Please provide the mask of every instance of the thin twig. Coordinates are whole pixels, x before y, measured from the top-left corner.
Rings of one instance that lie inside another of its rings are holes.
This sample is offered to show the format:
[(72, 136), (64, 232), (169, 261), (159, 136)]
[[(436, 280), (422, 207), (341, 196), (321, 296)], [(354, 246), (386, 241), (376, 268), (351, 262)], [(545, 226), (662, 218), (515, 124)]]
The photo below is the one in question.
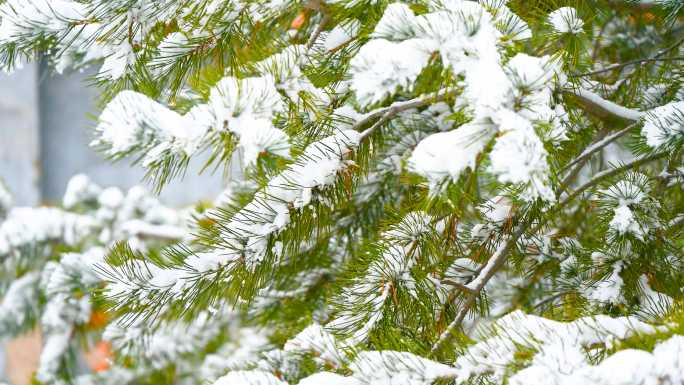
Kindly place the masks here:
[(653, 56), (653, 58), (659, 58), (671, 51), (675, 49), (684, 43), (684, 38), (681, 38), (672, 45), (660, 51)]
[(314, 46), (315, 42), (322, 32), (327, 24), (329, 22), (330, 18), (328, 14), (324, 14), (316, 28), (314, 32), (310, 37), (305, 46), (307, 50), (308, 50)]
[(556, 194), (557, 197), (569, 187), (570, 183), (590, 158), (594, 154), (613, 142), (627, 134), (635, 127), (637, 127), (638, 123), (633, 123), (623, 129), (605, 137), (595, 142), (586, 148), (581, 154), (562, 169), (560, 173), (562, 174), (569, 170), (566, 175), (566, 176), (561, 182)]
[(602, 69), (592, 71), (578, 74), (571, 74), (570, 77), (583, 77), (595, 75), (626, 67), (631, 66), (637, 64), (653, 62), (676, 61), (680, 61), (684, 60), (684, 57), (673, 57), (669, 58), (651, 58), (637, 59), (629, 61), (623, 63), (619, 63), (611, 65)]
[(633, 123), (621, 130), (607, 136), (595, 142), (587, 147), (580, 155), (565, 166), (561, 172), (562, 173), (574, 166), (583, 160), (589, 157), (609, 144), (622, 137), (628, 133), (637, 126), (637, 123)]

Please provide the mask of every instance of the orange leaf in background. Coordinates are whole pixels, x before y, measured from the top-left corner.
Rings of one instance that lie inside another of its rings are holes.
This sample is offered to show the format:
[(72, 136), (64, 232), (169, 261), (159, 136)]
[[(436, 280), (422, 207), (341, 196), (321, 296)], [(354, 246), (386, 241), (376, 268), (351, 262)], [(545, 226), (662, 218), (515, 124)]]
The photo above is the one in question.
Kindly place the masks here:
[(298, 30), (306, 21), (306, 16), (305, 12), (300, 12), (293, 20), (291, 23), (290, 28)]
[(85, 358), (88, 365), (94, 372), (100, 372), (108, 370), (111, 366), (113, 358), (113, 354), (112, 350), (111, 345), (108, 341), (99, 341), (92, 350), (88, 351), (85, 355)]
[(94, 329), (98, 329), (102, 328), (107, 325), (109, 318), (108, 314), (105, 312), (100, 310), (96, 310), (91, 313), (90, 319), (88, 323), (88, 327)]

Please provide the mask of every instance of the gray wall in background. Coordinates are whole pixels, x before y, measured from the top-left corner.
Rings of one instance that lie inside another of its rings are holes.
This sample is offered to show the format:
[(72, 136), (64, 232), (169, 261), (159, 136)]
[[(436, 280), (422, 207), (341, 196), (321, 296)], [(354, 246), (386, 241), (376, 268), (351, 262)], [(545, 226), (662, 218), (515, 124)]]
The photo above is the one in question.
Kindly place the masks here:
[[(28, 67), (9, 76), (0, 76), (0, 162), (0, 177), (4, 178), (19, 204), (25, 205), (34, 204), (40, 201), (54, 203), (60, 201), (69, 178), (76, 173), (85, 173), (102, 186), (115, 186), (126, 188), (143, 183), (142, 178), (144, 173), (138, 165), (132, 167), (128, 159), (112, 164), (90, 148), (91, 130), (95, 123), (88, 115), (99, 115), (96, 106), (98, 95), (96, 88), (88, 86), (88, 77), (94, 75), (95, 69), (79, 73), (60, 75), (49, 73), (42, 69), (37, 77), (35, 67)], [(223, 182), (220, 174), (196, 176), (201, 162), (194, 162), (183, 180), (175, 180), (162, 191), (161, 199), (168, 204), (181, 205), (190, 204), (201, 199), (213, 199), (221, 190)]]
[(40, 157), (38, 108), (37, 107), (38, 98), (37, 73), (35, 66), (28, 64), (25, 68), (10, 75), (0, 73), (0, 177), (6, 181), (13, 193), (16, 203), (22, 205), (32, 205), (38, 203), (40, 199), (40, 183), (39, 179), (41, 163)]

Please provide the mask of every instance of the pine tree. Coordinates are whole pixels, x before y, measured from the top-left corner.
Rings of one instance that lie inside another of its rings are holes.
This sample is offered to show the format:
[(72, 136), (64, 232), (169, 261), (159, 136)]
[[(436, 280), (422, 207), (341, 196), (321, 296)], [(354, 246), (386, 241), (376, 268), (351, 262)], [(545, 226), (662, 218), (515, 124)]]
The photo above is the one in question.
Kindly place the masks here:
[[(147, 218), (146, 209), (130, 210), (126, 199), (77, 180), (65, 199), (65, 208), (78, 207), (78, 219), (57, 210), (62, 232), (45, 231), (18, 244), (12, 240), (15, 212), (11, 209), (0, 231), (0, 253), (3, 257), (3, 309), (23, 309), (0, 324), (3, 335), (20, 333), (40, 319), (49, 338), (36, 380), (42, 383), (209, 383), (219, 385), (260, 384), (571, 384), (684, 383), (684, 294), (682, 152), (684, 121), (682, 6), (680, 1), (435, 0), (398, 2), (376, 0), (246, 1), (194, 0), (6, 0), (0, 4), (0, 63), (9, 71), (42, 52), (56, 72), (102, 63), (95, 80), (104, 95), (92, 145), (112, 160), (127, 159), (146, 170), (149, 183), (159, 192), (170, 179), (182, 178), (192, 157), (209, 153), (204, 172), (228, 171), (234, 162), (243, 170), (214, 207), (193, 213), (189, 232), (178, 228), (175, 220)], [(100, 334), (114, 346), (115, 362), (107, 372), (77, 375), (59, 357), (87, 321), (91, 306), (112, 318)], [(150, 244), (119, 229), (119, 219), (144, 215), (132, 228), (152, 234)], [(41, 214), (19, 220), (43, 225), (50, 209), (37, 209)], [(94, 230), (70, 230), (94, 217)], [(0, 216), (8, 204), (0, 192)]]

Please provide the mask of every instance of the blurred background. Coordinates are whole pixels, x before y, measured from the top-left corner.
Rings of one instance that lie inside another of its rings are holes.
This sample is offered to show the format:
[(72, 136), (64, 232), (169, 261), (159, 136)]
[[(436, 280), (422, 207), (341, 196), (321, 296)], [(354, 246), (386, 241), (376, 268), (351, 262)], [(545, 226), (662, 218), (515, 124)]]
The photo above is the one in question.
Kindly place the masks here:
[[(48, 72), (44, 66), (31, 64), (9, 75), (0, 72), (0, 175), (12, 193), (17, 206), (34, 206), (44, 204), (60, 204), (68, 179), (75, 174), (85, 173), (102, 186), (116, 186), (126, 189), (137, 184), (142, 184), (143, 171), (126, 160), (112, 164), (87, 146), (92, 137), (91, 131), (96, 122), (98, 94), (96, 88), (89, 86), (88, 79), (96, 73), (96, 67), (82, 72), (59, 75)], [(0, 343), (0, 383), (5, 382), (17, 385), (27, 384), (36, 365), (41, 344), (38, 332), (13, 341)], [(213, 200), (222, 189), (222, 176), (207, 174), (196, 176), (201, 164), (192, 164), (184, 179), (173, 181), (160, 195), (163, 202), (177, 206), (189, 205), (200, 200)]]
[[(96, 88), (89, 86), (88, 79), (96, 73), (96, 68), (76, 73), (61, 75), (48, 72), (43, 66), (31, 64), (9, 75), (0, 72), (0, 178), (4, 179), (14, 196), (17, 205), (34, 205), (42, 203), (59, 203), (67, 183), (71, 176), (78, 173), (85, 173), (102, 186), (115, 186), (126, 188), (142, 183), (143, 171), (138, 167), (131, 167), (129, 159), (112, 164), (87, 146), (92, 137), (91, 132), (96, 123), (98, 94)], [(160, 197), (166, 204), (187, 205), (202, 199), (212, 199), (221, 189), (221, 178), (217, 175), (196, 176), (200, 165), (194, 164), (184, 179), (175, 181), (165, 188)]]

